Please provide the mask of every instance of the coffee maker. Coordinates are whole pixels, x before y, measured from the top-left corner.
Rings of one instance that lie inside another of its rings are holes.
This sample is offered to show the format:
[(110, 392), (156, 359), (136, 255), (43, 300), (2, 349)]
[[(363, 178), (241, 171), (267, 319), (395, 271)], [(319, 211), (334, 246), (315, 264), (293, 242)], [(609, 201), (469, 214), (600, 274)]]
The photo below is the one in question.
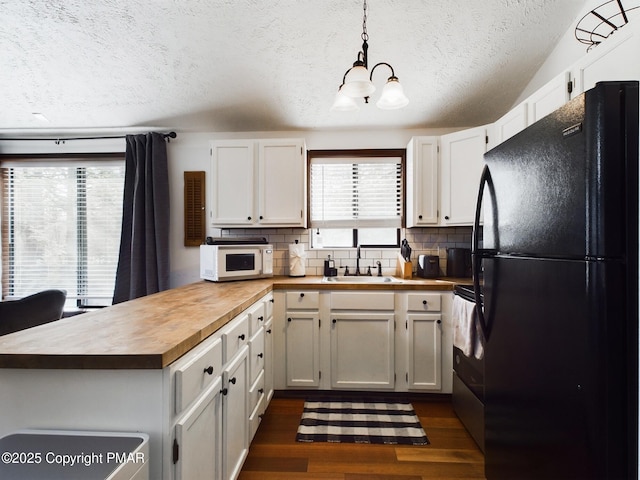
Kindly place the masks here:
[(447, 277), (466, 278), (471, 277), (472, 273), (471, 250), (467, 248), (449, 248), (447, 251), (447, 265), (446, 269)]

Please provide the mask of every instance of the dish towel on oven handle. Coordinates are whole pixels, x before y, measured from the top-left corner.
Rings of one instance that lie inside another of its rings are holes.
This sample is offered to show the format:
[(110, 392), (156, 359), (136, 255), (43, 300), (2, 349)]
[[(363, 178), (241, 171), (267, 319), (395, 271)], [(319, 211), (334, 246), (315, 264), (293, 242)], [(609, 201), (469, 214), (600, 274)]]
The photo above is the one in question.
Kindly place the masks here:
[(469, 357), (474, 356), (478, 359), (482, 359), (484, 352), (484, 341), (476, 313), (476, 304), (466, 300), (457, 295), (454, 295), (452, 310), (453, 336), (453, 344), (462, 351), (465, 356)]

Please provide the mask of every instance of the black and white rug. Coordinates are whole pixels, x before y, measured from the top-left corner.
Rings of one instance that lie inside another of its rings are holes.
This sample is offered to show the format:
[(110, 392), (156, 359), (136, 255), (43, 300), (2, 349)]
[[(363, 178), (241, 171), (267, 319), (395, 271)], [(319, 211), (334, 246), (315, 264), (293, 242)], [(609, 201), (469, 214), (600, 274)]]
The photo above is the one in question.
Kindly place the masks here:
[(309, 400), (305, 402), (303, 414), (297, 433), (296, 440), (302, 442), (328, 442), (415, 445), (428, 445), (429, 441), (410, 403), (396, 400), (373, 399), (337, 401), (329, 400)]

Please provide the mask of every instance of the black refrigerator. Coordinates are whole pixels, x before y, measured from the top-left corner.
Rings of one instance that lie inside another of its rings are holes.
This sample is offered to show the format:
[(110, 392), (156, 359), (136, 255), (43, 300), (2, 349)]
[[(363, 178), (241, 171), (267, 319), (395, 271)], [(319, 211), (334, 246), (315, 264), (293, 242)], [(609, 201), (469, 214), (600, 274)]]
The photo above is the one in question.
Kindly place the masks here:
[[(638, 466), (638, 118), (638, 82), (602, 82), (553, 113), (486, 153), (473, 235), (473, 257), (476, 292), (484, 292), (484, 313), (479, 316), (485, 339), (485, 472), (487, 480), (509, 479), (637, 479)], [(483, 224), (480, 229), (480, 205), (484, 206)]]

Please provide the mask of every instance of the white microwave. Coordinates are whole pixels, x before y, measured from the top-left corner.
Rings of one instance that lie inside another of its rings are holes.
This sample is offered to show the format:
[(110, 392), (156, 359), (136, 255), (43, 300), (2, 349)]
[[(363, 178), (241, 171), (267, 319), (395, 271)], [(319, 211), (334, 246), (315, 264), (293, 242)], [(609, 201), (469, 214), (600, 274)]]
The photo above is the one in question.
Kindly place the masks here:
[(269, 244), (211, 245), (200, 245), (200, 275), (202, 279), (216, 282), (273, 277), (273, 246)]

